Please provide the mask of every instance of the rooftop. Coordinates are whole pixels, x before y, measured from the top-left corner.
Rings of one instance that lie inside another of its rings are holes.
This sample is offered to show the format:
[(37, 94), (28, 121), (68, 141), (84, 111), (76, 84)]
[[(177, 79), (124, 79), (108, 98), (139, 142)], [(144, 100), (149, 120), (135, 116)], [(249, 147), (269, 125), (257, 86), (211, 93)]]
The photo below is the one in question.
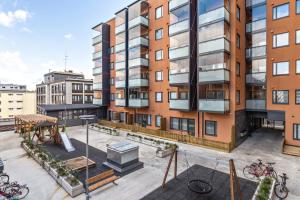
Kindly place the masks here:
[(92, 104), (65, 104), (53, 105), (47, 104), (49, 105), (38, 105), (38, 107), (40, 107), (42, 109), (46, 111), (52, 111), (67, 110), (84, 109), (91, 109), (98, 108), (100, 107)]

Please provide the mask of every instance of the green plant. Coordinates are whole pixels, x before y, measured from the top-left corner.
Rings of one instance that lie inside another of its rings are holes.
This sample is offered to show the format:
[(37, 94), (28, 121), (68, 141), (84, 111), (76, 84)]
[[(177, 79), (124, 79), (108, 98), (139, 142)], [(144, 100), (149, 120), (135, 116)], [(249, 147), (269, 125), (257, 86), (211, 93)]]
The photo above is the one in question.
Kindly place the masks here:
[(73, 187), (79, 184), (79, 180), (74, 176), (73, 175), (69, 175), (67, 179), (67, 183), (68, 181), (72, 187)]
[(63, 177), (68, 175), (68, 173), (66, 169), (62, 166), (58, 166), (57, 171), (59, 176)]
[(256, 197), (256, 200), (268, 200), (268, 198), (269, 196), (272, 183), (272, 179), (268, 177), (267, 177), (263, 179), (260, 185), (260, 187), (258, 193)]
[(50, 167), (54, 169), (57, 169), (58, 167), (58, 161), (54, 159), (50, 162)]

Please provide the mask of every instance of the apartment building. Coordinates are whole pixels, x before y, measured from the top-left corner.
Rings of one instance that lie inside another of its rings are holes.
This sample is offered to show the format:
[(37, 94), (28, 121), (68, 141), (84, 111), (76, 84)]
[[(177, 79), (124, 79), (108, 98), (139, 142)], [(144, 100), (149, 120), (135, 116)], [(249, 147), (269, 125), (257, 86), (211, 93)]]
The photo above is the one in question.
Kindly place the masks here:
[(4, 120), (13, 119), (15, 115), (34, 114), (36, 113), (36, 95), (35, 91), (28, 91), (26, 86), (25, 85), (5, 84), (0, 84), (0, 120)]
[(230, 1), (226, 0), (163, 0), (159, 1), (151, 0), (139, 0), (115, 13), (115, 17), (94, 27), (93, 45), (95, 50), (93, 57), (95, 64), (94, 71), (94, 97), (101, 106), (107, 108), (107, 120), (116, 120), (130, 124), (136, 123), (151, 129), (163, 129), (180, 134), (186, 134), (212, 141), (231, 143), (233, 147), (238, 145), (246, 138), (245, 134), (265, 124), (278, 124), (284, 127), (284, 133), (285, 145), (300, 146), (300, 84), (300, 58), (300, 1), (277, 0), (279, 1), (251, 0)]

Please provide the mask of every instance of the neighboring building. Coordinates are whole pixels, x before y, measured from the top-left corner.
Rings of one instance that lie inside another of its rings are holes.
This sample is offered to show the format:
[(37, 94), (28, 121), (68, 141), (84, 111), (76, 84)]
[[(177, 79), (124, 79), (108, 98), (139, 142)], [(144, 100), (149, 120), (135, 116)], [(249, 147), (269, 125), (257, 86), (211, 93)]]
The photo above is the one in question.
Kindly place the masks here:
[(0, 120), (3, 121), (1, 120), (13, 119), (15, 115), (36, 114), (36, 92), (32, 91), (28, 91), (25, 85), (5, 84), (0, 84)]
[(94, 97), (96, 103), (108, 108), (108, 120), (119, 120), (126, 123), (137, 123), (145, 125), (151, 129), (160, 129), (161, 126), (178, 134), (188, 134), (209, 140), (230, 143), (236, 146), (242, 142), (245, 130), (252, 130), (266, 124), (272, 123), (284, 125), (285, 143), (289, 145), (300, 146), (300, 84), (300, 41), (300, 1), (279, 0), (281, 1), (251, 0), (230, 1), (226, 0), (150, 0), (146, 1), (137, 1), (116, 13), (114, 18), (93, 28), (97, 35), (93, 39), (94, 52), (93, 59), (95, 63), (94, 71)]
[(38, 113), (46, 114), (54, 117), (58, 117), (60, 122), (63, 123), (66, 121), (67, 125), (76, 125), (81, 124), (81, 120), (77, 116), (87, 114), (94, 114), (98, 116), (99, 107), (92, 104), (93, 102), (93, 79), (85, 79), (83, 74), (75, 73), (71, 71), (67, 71), (61, 72), (57, 71), (53, 71), (44, 75), (44, 81), (36, 86), (37, 95)]

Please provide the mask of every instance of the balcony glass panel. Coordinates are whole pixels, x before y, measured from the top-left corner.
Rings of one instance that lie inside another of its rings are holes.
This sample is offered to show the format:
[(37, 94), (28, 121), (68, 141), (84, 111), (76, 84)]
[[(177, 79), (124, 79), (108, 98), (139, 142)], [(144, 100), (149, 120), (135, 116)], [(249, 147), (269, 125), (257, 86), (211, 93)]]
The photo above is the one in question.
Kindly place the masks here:
[(201, 15), (199, 15), (199, 26), (202, 26), (209, 23), (217, 21), (223, 19), (229, 23), (230, 21), (230, 15), (228, 11), (223, 7), (217, 9), (206, 13)]
[(102, 105), (102, 99), (99, 99), (93, 98), (93, 104), (96, 105)]
[(122, 52), (117, 52), (116, 55), (116, 63), (123, 62), (125, 62), (126, 58), (126, 52), (124, 51), (120, 51)]
[(102, 90), (102, 83), (94, 83), (93, 86), (93, 90)]
[(254, 6), (258, 4), (266, 3), (266, 0), (246, 0), (246, 7), (249, 7)]
[(142, 37), (138, 37), (136, 38), (135, 38), (129, 41), (129, 48), (131, 48), (136, 46), (140, 46), (140, 45), (148, 47), (149, 45), (149, 40), (146, 38)]
[(120, 43), (122, 44), (117, 44), (115, 47), (115, 52), (118, 52), (126, 50), (125, 49), (125, 43)]
[(120, 99), (116, 98), (115, 100), (115, 104), (116, 106), (120, 106), (124, 107), (126, 104), (125, 103), (125, 99), (123, 98), (124, 99)]
[(176, 74), (170, 74), (169, 77), (169, 83), (172, 84), (184, 84), (189, 83), (189, 73), (180, 73)]
[(117, 26), (115, 29), (115, 34), (119, 34), (120, 33), (125, 32), (126, 27), (125, 24), (124, 24)]
[(175, 59), (179, 58), (188, 57), (189, 55), (189, 46), (184, 47), (175, 49), (169, 49), (169, 59)]
[(253, 58), (251, 59), (258, 57), (262, 57), (266, 56), (266, 46), (259, 46), (261, 47), (256, 47), (248, 49), (246, 49), (246, 58)]
[(125, 88), (126, 86), (126, 85), (125, 81), (116, 81), (115, 83), (115, 87), (118, 88)]
[(254, 100), (246, 100), (246, 109), (249, 110), (265, 110), (266, 108), (266, 100), (252, 99)]
[(149, 82), (148, 79), (129, 79), (129, 87), (133, 88), (138, 87), (147, 87), (149, 86)]
[(148, 33), (149, 31), (147, 27), (143, 26), (136, 26), (128, 31), (129, 39), (130, 40), (134, 39), (138, 37), (148, 38)]
[(169, 35), (175, 35), (177, 33), (189, 30), (189, 20), (185, 20), (171, 25), (169, 27)]
[(93, 59), (96, 60), (97, 59), (101, 59), (102, 57), (102, 51), (98, 51), (100, 52), (95, 52), (93, 55)]
[(99, 35), (93, 38), (93, 44), (96, 44), (102, 42), (102, 35)]
[(213, 99), (199, 99), (199, 111), (203, 112), (222, 113), (229, 112), (230, 109), (229, 108), (230, 101), (229, 100)]
[(175, 49), (189, 45), (189, 41), (190, 35), (189, 37), (189, 32), (186, 32), (182, 33), (175, 35), (171, 37), (170, 38), (170, 49)]
[(188, 73), (189, 71), (189, 59), (183, 59), (179, 60), (176, 60), (170, 61), (170, 74), (171, 74)]
[(98, 67), (94, 67), (96, 68), (93, 68), (93, 75), (100, 74), (102, 73), (102, 68)]
[(247, 47), (245, 48), (250, 48), (262, 46), (266, 46), (266, 32), (258, 32), (260, 33), (248, 34), (247, 37)]
[(189, 3), (189, 0), (171, 0), (169, 3), (169, 10), (171, 10), (185, 4)]
[(209, 55), (199, 56), (198, 65), (200, 71), (204, 71), (220, 69), (230, 69), (230, 58), (229, 54), (223, 52), (219, 52), (221, 53), (207, 54)]
[(229, 6), (229, 0), (213, 0), (215, 1), (209, 0), (198, 0), (198, 11), (200, 15), (203, 14), (210, 12), (217, 9), (221, 7), (226, 7), (228, 10)]
[(149, 26), (149, 20), (147, 18), (140, 16), (136, 18), (131, 20), (130, 22), (129, 20), (129, 29), (138, 25), (143, 25), (147, 27)]
[(266, 28), (266, 19), (261, 19), (263, 20), (260, 20), (246, 24), (246, 31), (247, 33), (254, 32), (260, 30), (265, 30)]
[(224, 69), (216, 69), (218, 70), (203, 71), (199, 71), (199, 83), (217, 82), (228, 82), (230, 81), (230, 77), (229, 76), (230, 72), (228, 70)]
[(212, 24), (208, 24), (210, 25), (200, 27), (198, 33), (198, 42), (202, 42), (212, 40), (217, 38), (221, 38), (225, 36), (226, 39), (230, 40), (230, 28), (228, 24), (223, 21), (220, 21), (220, 22)]
[(200, 43), (199, 44), (199, 54), (205, 54), (210, 52), (221, 51), (225, 51), (230, 52), (230, 42), (227, 40), (223, 38), (219, 38), (221, 39), (218, 39), (206, 42)]
[(177, 23), (184, 21), (189, 19), (189, 5), (185, 5), (187, 6), (183, 6), (175, 10), (170, 11), (170, 23), (171, 25)]
[(170, 109), (183, 110), (189, 110), (189, 100), (184, 100), (178, 99), (174, 100), (170, 99), (169, 102), (169, 107)]
[(248, 74), (246, 76), (246, 83), (249, 84), (265, 84), (266, 80), (266, 73), (264, 72), (260, 73), (256, 73)]
[(115, 69), (118, 70), (122, 70), (126, 68), (126, 66), (125, 62), (117, 62), (119, 63), (115, 63)]
[(132, 19), (136, 19), (136, 18), (141, 16), (146, 17), (148, 16), (149, 8), (149, 4), (145, 1), (139, 1), (131, 5), (130, 6), (128, 9), (128, 15), (129, 21), (134, 20)]
[(149, 100), (147, 99), (129, 99), (129, 107), (138, 107), (136, 108), (144, 107), (148, 107), (149, 105)]
[(121, 44), (126, 42), (126, 33), (125, 32), (117, 35), (116, 36), (116, 44)]
[(129, 68), (139, 66), (144, 66), (149, 67), (149, 60), (144, 58), (138, 58), (130, 60), (129, 61)]

